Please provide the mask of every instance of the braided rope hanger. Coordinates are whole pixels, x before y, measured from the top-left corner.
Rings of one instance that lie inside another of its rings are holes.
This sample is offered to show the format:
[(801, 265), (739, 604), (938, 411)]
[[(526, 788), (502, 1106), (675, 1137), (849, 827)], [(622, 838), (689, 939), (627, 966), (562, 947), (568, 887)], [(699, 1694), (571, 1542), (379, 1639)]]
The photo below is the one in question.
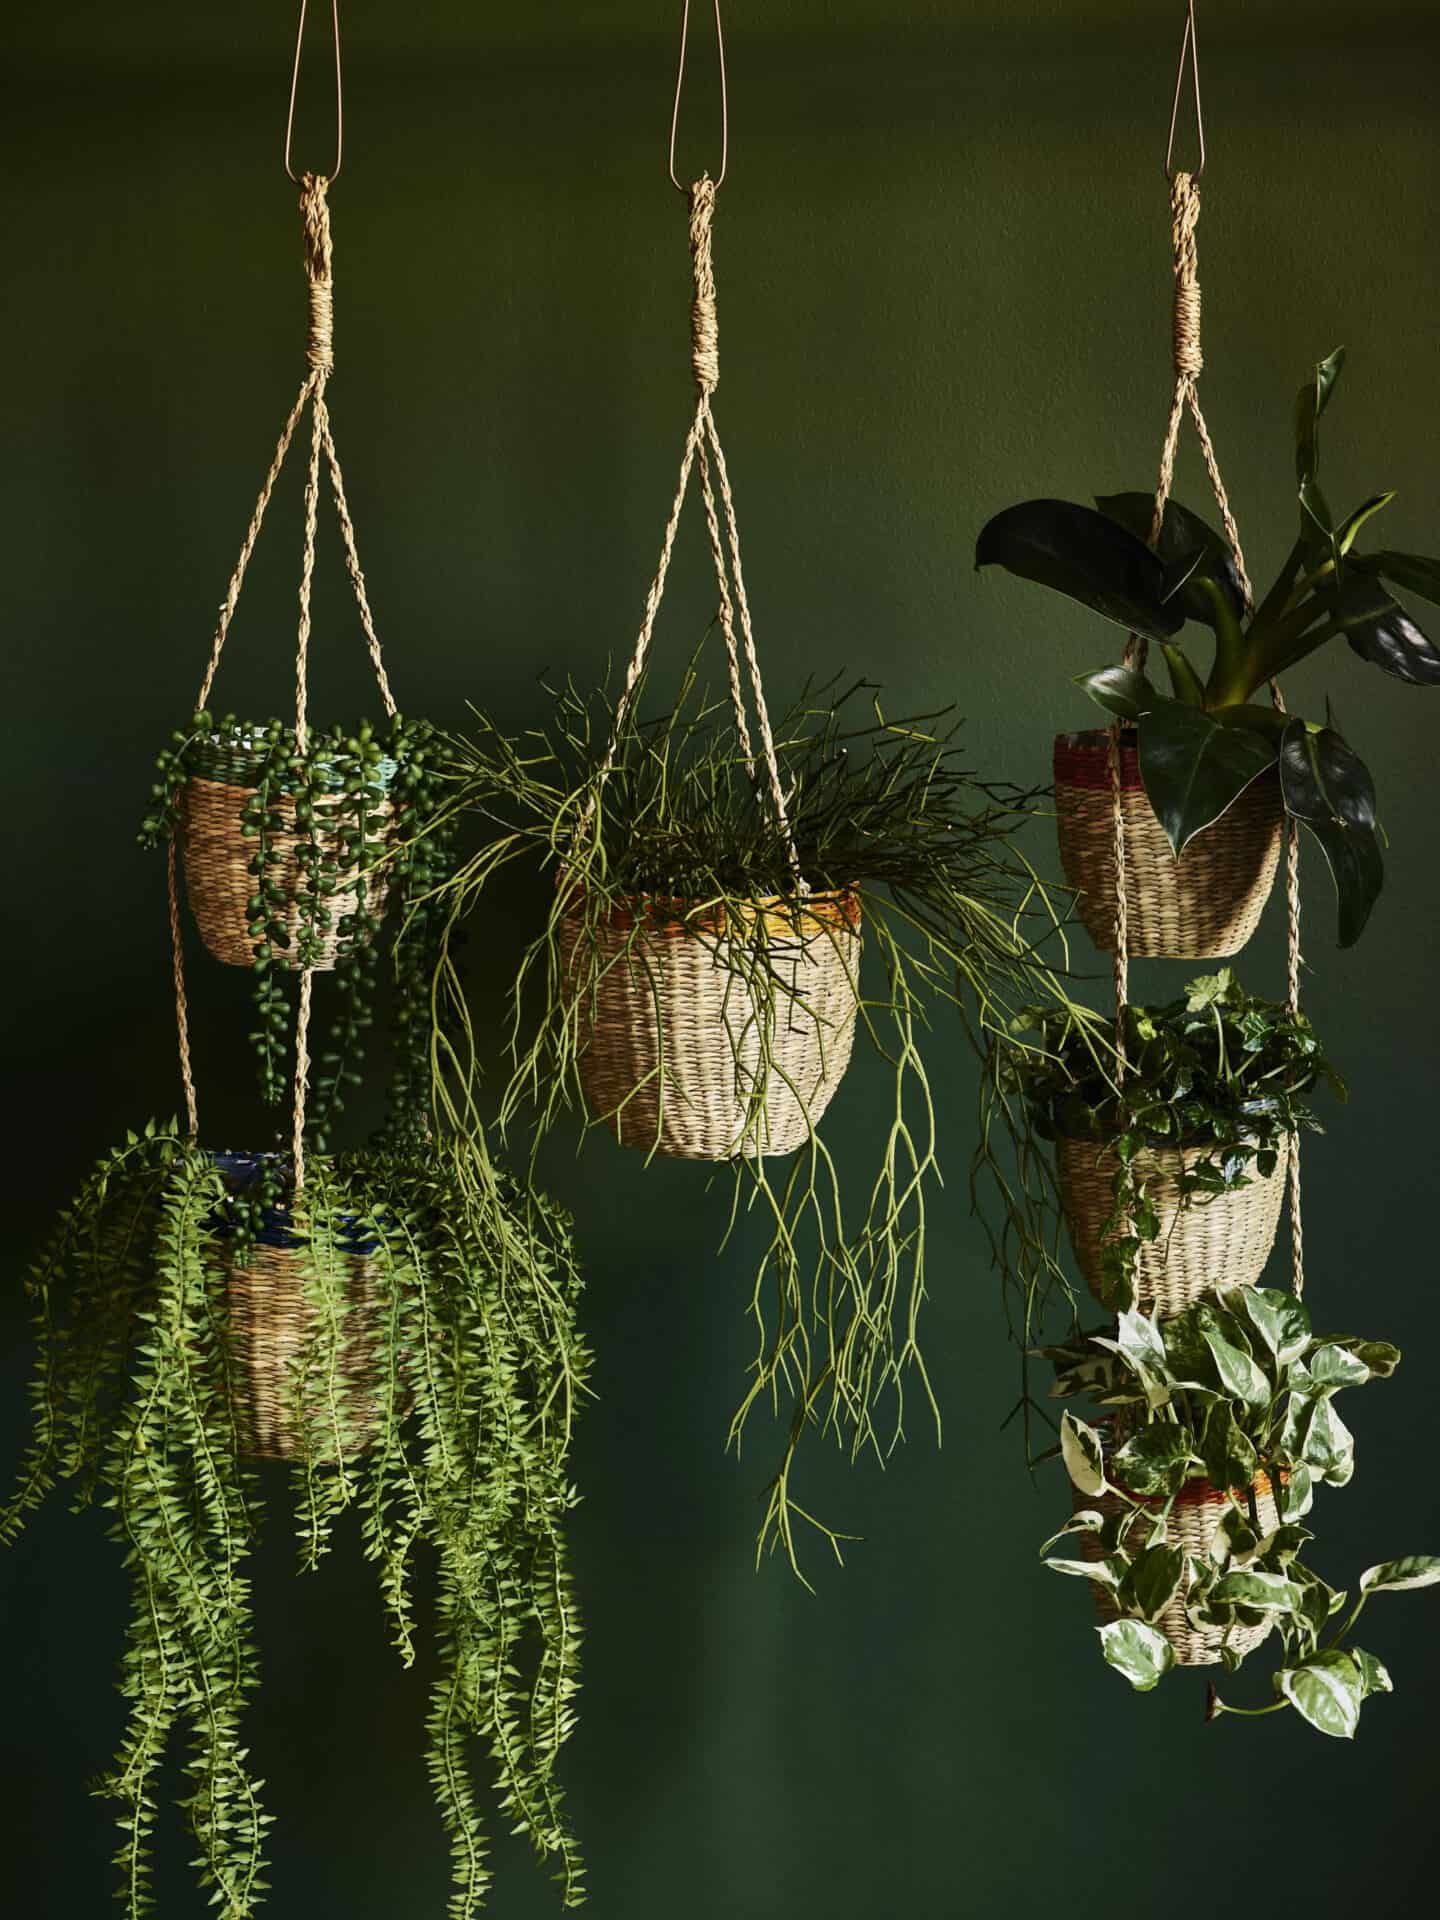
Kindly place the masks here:
[(688, 44), (689, 0), (685, 0), (670, 133), (669, 178), (687, 196), (693, 281), (691, 312), (691, 364), (696, 393), (695, 409), (683, 449), (676, 492), (664, 532), (659, 561), (646, 598), (640, 629), (617, 703), (609, 738), (582, 821), (588, 825), (597, 805), (599, 789), (613, 767), (624, 723), (646, 664), (692, 471), (697, 468), (718, 595), (718, 616), (725, 644), (732, 712), (747, 774), (755, 781), (755, 751), (746, 710), (740, 663), (742, 651), (754, 707), (768, 793), (784, 840), (796, 891), (802, 897), (808, 894), (789, 818), (763, 686), (742, 566), (737, 518), (727, 466), (710, 402), (719, 382), (718, 321), (713, 256), (713, 225), (716, 197), (728, 167), (728, 100), (720, 3), (714, 0), (722, 122), (722, 155), (716, 179), (704, 173), (686, 189), (675, 173), (675, 150)]
[[(326, 391), (334, 366), (333, 248), (327, 195), (331, 177), (305, 173), (299, 180), (308, 299), (307, 372), (271, 459), (222, 605), (195, 708), (205, 710), (248, 568), (274, 488), (307, 405), (311, 408), (312, 426), (304, 502), (304, 523), (295, 666), (295, 733), (297, 752), (303, 756), (308, 746), (308, 668), (322, 460), (329, 480), (344, 547), (345, 563), (385, 713), (393, 721), (397, 713), (368, 596), (326, 401)], [(171, 838), (167, 867), (180, 1068), (190, 1137), (198, 1138), (198, 1108), (189, 1037), (188, 1004), (185, 987), (175, 844)], [(304, 1183), (304, 1134), (310, 1063), (308, 1040), (313, 988), (313, 968), (301, 969), (297, 1016), (292, 1151), (295, 1194)]]
[[(1174, 383), (1160, 461), (1149, 541), (1157, 549), (1172, 488), (1181, 423), (1187, 411), (1192, 418), (1227, 542), (1241, 586), (1246, 617), (1253, 613), (1253, 593), (1236, 523), (1199, 397), (1198, 384), (1204, 363), (1201, 345), (1201, 296), (1196, 235), (1200, 211), (1199, 175), (1177, 170), (1170, 175), (1171, 227), (1173, 263), (1172, 348)], [(1107, 759), (1111, 791), (1116, 913), (1113, 965), (1119, 1074), (1123, 1077), (1125, 1062), (1123, 1018), (1128, 1002), (1128, 917), (1121, 751), (1122, 724), (1117, 718), (1108, 728)], [(1287, 917), (1287, 1005), (1292, 1014), (1299, 1013), (1300, 947), (1299, 850), (1297, 822), (1286, 814), (1285, 881)], [(1287, 1183), (1293, 1292), (1299, 1297), (1305, 1290), (1299, 1135), (1293, 1134), (1287, 1151)], [(1204, 165), (1203, 121), (1200, 116), (1198, 52), (1192, 0), (1188, 12), (1171, 126), (1170, 159), (1187, 56), (1193, 62), (1197, 121)], [(1148, 638), (1133, 632), (1127, 637), (1122, 664), (1143, 671), (1148, 653)], [(1278, 680), (1269, 681), (1272, 703), (1283, 713), (1286, 704)]]

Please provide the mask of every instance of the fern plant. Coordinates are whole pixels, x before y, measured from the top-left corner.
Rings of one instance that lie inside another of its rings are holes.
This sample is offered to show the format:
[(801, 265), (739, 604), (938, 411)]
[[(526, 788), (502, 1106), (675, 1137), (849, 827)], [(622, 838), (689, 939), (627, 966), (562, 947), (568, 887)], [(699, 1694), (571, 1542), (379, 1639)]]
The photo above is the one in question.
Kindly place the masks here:
[(237, 1181), (234, 1163), (153, 1122), (97, 1163), (30, 1276), (39, 1343), (33, 1383), (34, 1433), (15, 1494), (0, 1513), (0, 1540), (14, 1542), (28, 1514), (61, 1482), (80, 1507), (103, 1506), (132, 1579), (120, 1685), (129, 1707), (124, 1738), (98, 1789), (118, 1806), (120, 1895), (128, 1920), (149, 1912), (158, 1770), (170, 1749), (184, 1744), (182, 1811), (196, 1842), (200, 1884), (225, 1920), (252, 1915), (265, 1891), (266, 1813), (242, 1741), (243, 1711), (259, 1683), (247, 1565), (261, 1508), (257, 1471), (246, 1456), (252, 1382), (233, 1314), (235, 1278), (263, 1245), (292, 1249), (302, 1329), (285, 1383), (302, 1570), (329, 1550), (335, 1517), (354, 1507), (402, 1660), (413, 1659), (412, 1577), (422, 1543), (438, 1562), (437, 1630), (443, 1659), (429, 1714), (428, 1766), (453, 1855), (452, 1920), (475, 1914), (489, 1886), (486, 1829), (473, 1778), (476, 1747), (487, 1753), (502, 1816), (556, 1869), (567, 1906), (582, 1900), (582, 1863), (562, 1806), (555, 1761), (574, 1723), (580, 1636), (563, 1529), (575, 1495), (565, 1472), (571, 1420), (590, 1362), (574, 1318), (580, 1283), (565, 1217), (478, 1155), (398, 1147), (309, 1163), (303, 1197), (281, 1212), (267, 1204), (274, 1183)]

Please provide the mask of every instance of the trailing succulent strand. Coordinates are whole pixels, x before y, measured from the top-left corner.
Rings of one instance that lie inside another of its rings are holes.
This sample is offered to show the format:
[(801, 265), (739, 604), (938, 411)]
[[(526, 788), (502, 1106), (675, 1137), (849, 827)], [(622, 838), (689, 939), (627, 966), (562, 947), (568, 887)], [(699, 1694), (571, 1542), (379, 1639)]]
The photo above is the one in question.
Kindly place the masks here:
[[(787, 820), (780, 822), (724, 703), (709, 699), (691, 667), (674, 707), (654, 720), (640, 717), (643, 686), (618, 723), (611, 699), (559, 688), (551, 727), (510, 740), (480, 715), (474, 738), (452, 740), (444, 819), (467, 817), (483, 841), (444, 889), (449, 936), (501, 870), (521, 861), (555, 882), (545, 926), (522, 958), (514, 987), (510, 1075), (498, 1098), (502, 1126), (533, 1125), (537, 1139), (585, 1100), (583, 1074), (593, 1012), (612, 966), (646, 967), (639, 928), (658, 915), (704, 943), (739, 1009), (723, 1074), (743, 1091), (745, 1120), (733, 1148), (733, 1225), (755, 1212), (769, 1229), (749, 1304), (756, 1349), (729, 1435), (737, 1449), (753, 1413), (767, 1405), (787, 1435), (760, 1531), (758, 1552), (780, 1548), (799, 1571), (794, 1520), (811, 1522), (839, 1552), (840, 1537), (792, 1498), (791, 1469), (806, 1432), (829, 1433), (849, 1455), (886, 1457), (903, 1434), (907, 1382), (914, 1379), (939, 1426), (917, 1335), (926, 1286), (926, 1205), (941, 1172), (924, 1042), (936, 1008), (960, 1008), (976, 1033), (999, 1031), (1036, 992), (1064, 993), (1032, 943), (1056, 925), (1044, 891), (1011, 843), (1030, 811), (1030, 796), (983, 782), (967, 765), (946, 715), (892, 720), (866, 683), (810, 688), (775, 730)], [(805, 1141), (788, 1159), (767, 1157), (770, 1088), (778, 1084), (805, 1106), (774, 1042), (789, 1020), (808, 1017), (796, 985), (795, 937), (771, 937), (776, 922), (806, 923), (796, 867), (811, 895), (854, 899), (870, 958), (853, 986), (861, 1031), (890, 1071), (893, 1103), (881, 1119), (878, 1160), (857, 1196), (810, 1114)], [(437, 1091), (444, 1123), (464, 1132), (480, 1125), (477, 1060), (453, 947), (446, 946), (436, 997), (458, 1041), (437, 1040)], [(667, 1077), (665, 1035), (660, 1035), (659, 1099), (686, 1097)], [(615, 1125), (624, 1108), (599, 1113), (591, 1102), (589, 1122)], [(617, 959), (611, 928), (636, 927)]]
[[(1064, 1224), (1051, 1152), (1059, 1138), (1089, 1140), (1112, 1151), (1115, 1163), (1101, 1253), (1106, 1302), (1122, 1309), (1134, 1304), (1133, 1278), (1140, 1251), (1160, 1234), (1160, 1219), (1140, 1165), (1146, 1148), (1199, 1148), (1199, 1155), (1176, 1165), (1173, 1176), (1180, 1208), (1199, 1207), (1274, 1174), (1299, 1131), (1323, 1131), (1310, 1097), (1322, 1087), (1343, 1100), (1347, 1092), (1305, 1013), (1248, 993), (1226, 968), (1190, 982), (1180, 997), (1156, 1006), (1129, 1006), (1123, 1014), (1124, 1065), (1115, 1047), (1113, 1023), (1083, 1008), (1035, 1005), (1019, 1012), (1007, 1032), (992, 1034), (981, 1087), (981, 1124), (971, 1183), (1023, 1357), (1040, 1339), (1057, 1308), (1075, 1328), (1077, 1300), (1063, 1261)], [(1027, 1422), (1034, 1407), (1024, 1366), (1022, 1396)]]
[[(1086, 1395), (1107, 1413), (1110, 1433), (1066, 1412), (1058, 1448), (1077, 1496), (1076, 1513), (1040, 1550), (1050, 1568), (1095, 1583), (1111, 1616), (1099, 1630), (1103, 1656), (1139, 1691), (1150, 1691), (1177, 1663), (1165, 1624), (1179, 1609), (1189, 1625), (1218, 1635), (1220, 1662), (1232, 1674), (1272, 1627), (1281, 1649), (1268, 1705), (1237, 1708), (1210, 1691), (1209, 1715), (1255, 1716), (1292, 1708), (1319, 1732), (1353, 1738), (1365, 1699), (1394, 1689), (1387, 1670), (1372, 1653), (1346, 1642), (1371, 1595), (1440, 1584), (1440, 1557), (1413, 1555), (1372, 1567), (1361, 1575), (1353, 1604), (1300, 1558), (1315, 1535), (1305, 1526), (1317, 1485), (1344, 1487), (1354, 1475), (1354, 1438), (1333, 1405), (1339, 1391), (1392, 1375), (1402, 1356), (1390, 1344), (1350, 1335), (1316, 1335), (1305, 1307), (1293, 1295), (1264, 1288), (1234, 1287), (1165, 1320), (1134, 1311), (1121, 1312), (1115, 1329), (1043, 1350), (1055, 1367), (1055, 1396)], [(1188, 1553), (1167, 1531), (1176, 1501), (1198, 1486), (1219, 1506), (1208, 1550)], [(1256, 1496), (1262, 1486), (1274, 1504), (1275, 1525), (1263, 1521)], [(1079, 1544), (1084, 1555), (1068, 1559), (1054, 1550)]]
[(334, 950), (336, 1005), (324, 1044), (315, 1050), (308, 1127), (314, 1150), (326, 1152), (350, 1088), (359, 1083), (378, 970), (377, 936), (391, 891), (414, 895), (413, 865), (433, 865), (434, 847), (417, 833), (436, 807), (438, 788), (429, 723), (396, 719), (379, 735), (366, 722), (351, 736), (339, 728), (312, 736), (302, 755), (292, 728), (277, 720), (260, 725), (201, 712), (159, 757), (149, 813), (141, 826), (140, 843), (149, 847), (186, 834), (186, 791), (192, 779), (222, 782), (245, 793), (239, 831), (252, 847), (246, 915), (254, 980), (254, 1043), (262, 1097), (273, 1106), (287, 1099), (293, 1067), (294, 997), (290, 978)]
[(160, 1766), (178, 1736), (187, 1742), (181, 1805), (196, 1841), (200, 1883), (226, 1920), (244, 1920), (261, 1902), (268, 1825), (243, 1744), (241, 1716), (258, 1682), (247, 1563), (260, 1515), (257, 1476), (244, 1457), (253, 1390), (232, 1316), (232, 1270), (266, 1240), (293, 1248), (306, 1328), (289, 1374), (285, 1417), (301, 1437), (292, 1471), (302, 1569), (329, 1551), (336, 1516), (355, 1507), (402, 1660), (414, 1659), (413, 1569), (422, 1541), (438, 1559), (441, 1666), (429, 1718), (429, 1772), (454, 1857), (453, 1920), (475, 1914), (490, 1884), (485, 1828), (473, 1780), (475, 1747), (487, 1753), (504, 1817), (555, 1867), (568, 1906), (580, 1903), (584, 1874), (554, 1772), (574, 1719), (581, 1638), (563, 1531), (576, 1497), (565, 1472), (571, 1420), (590, 1362), (574, 1320), (580, 1284), (564, 1216), (487, 1164), (460, 1177), (453, 1157), (390, 1150), (310, 1163), (303, 1201), (279, 1217), (236, 1192), (233, 1167), (154, 1123), (99, 1162), (30, 1276), (40, 1342), (32, 1387), (34, 1430), (15, 1494), (0, 1513), (0, 1540), (14, 1542), (27, 1516), (60, 1481), (108, 1510), (133, 1583), (121, 1681), (129, 1717), (115, 1761), (98, 1788), (120, 1807), (120, 1897), (130, 1920), (153, 1910), (150, 1859)]

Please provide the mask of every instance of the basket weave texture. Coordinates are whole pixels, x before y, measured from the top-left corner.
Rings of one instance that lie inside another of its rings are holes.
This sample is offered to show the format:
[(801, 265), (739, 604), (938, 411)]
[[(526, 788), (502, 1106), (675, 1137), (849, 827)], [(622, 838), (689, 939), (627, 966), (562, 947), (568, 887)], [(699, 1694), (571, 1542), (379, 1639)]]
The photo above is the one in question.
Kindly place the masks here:
[[(186, 890), (205, 946), (219, 962), (252, 968), (256, 941), (250, 930), (249, 902), (257, 884), (252, 868), (258, 841), (242, 832), (244, 811), (258, 789), (192, 775), (186, 784), (183, 813), (182, 848)], [(295, 853), (310, 837), (296, 833), (294, 802), (283, 798), (276, 806), (286, 825), (270, 839), (274, 859), (265, 878), (283, 889), (286, 905), (274, 915), (285, 926), (290, 945), (273, 948), (274, 963), (291, 969), (301, 967), (296, 948), (301, 926), (300, 896), (310, 883)], [(350, 940), (341, 928), (358, 905), (353, 868), (326, 900), (329, 924), (312, 967), (330, 971)], [(383, 911), (388, 885), (378, 874), (367, 878), (369, 910), (377, 915)], [(371, 813), (394, 819), (390, 800), (372, 800)], [(316, 835), (323, 846), (328, 832), (322, 824)]]
[[(1188, 1482), (1177, 1496), (1165, 1523), (1165, 1543), (1182, 1548), (1188, 1556), (1203, 1557), (1208, 1553), (1228, 1500), (1204, 1479)], [(1187, 1619), (1183, 1600), (1178, 1596), (1154, 1623), (1173, 1647), (1178, 1665), (1199, 1666), (1219, 1664), (1225, 1635), (1222, 1629), (1196, 1627)], [(1268, 1476), (1261, 1474), (1254, 1483), (1261, 1534), (1270, 1533), (1280, 1522)], [(1230, 1632), (1230, 1647), (1241, 1654), (1251, 1652), (1269, 1633), (1274, 1621), (1267, 1619), (1257, 1626), (1238, 1625)], [(1108, 1518), (1124, 1510), (1124, 1504), (1112, 1492), (1095, 1499), (1072, 1488), (1074, 1508), (1096, 1508)], [(1098, 1583), (1092, 1583), (1098, 1617), (1106, 1624), (1121, 1616), (1112, 1593)], [(1105, 1555), (1095, 1534), (1081, 1535), (1083, 1557), (1098, 1561)]]
[[(859, 902), (852, 893), (815, 895), (793, 908), (776, 898), (758, 903), (742, 932), (728, 933), (722, 915), (680, 923), (661, 907), (640, 905), (587, 928), (582, 913), (567, 914), (560, 928), (563, 978), (585, 981), (585, 998), (577, 1007), (580, 1078), (587, 1105), (621, 1143), (673, 1157), (719, 1162), (741, 1154), (784, 1155), (801, 1145), (821, 1118), (847, 1066), (852, 1051), (861, 942)], [(748, 977), (763, 969), (775, 981), (769, 1019)]]
[[(231, 1361), (237, 1377), (236, 1416), (241, 1452), (247, 1457), (293, 1461), (306, 1457), (305, 1427), (310, 1426), (310, 1456), (318, 1460), (333, 1458), (336, 1450), (323, 1400), (302, 1416), (295, 1368), (316, 1325), (316, 1310), (304, 1297), (310, 1255), (304, 1246), (279, 1246), (262, 1242), (248, 1249), (243, 1263), (226, 1261)], [(380, 1372), (383, 1299), (380, 1262), (360, 1254), (345, 1253), (347, 1309), (341, 1340), (339, 1370), (343, 1384), (344, 1445), (348, 1453), (361, 1450), (375, 1438), (384, 1404)]]
[[(1131, 1168), (1152, 1199), (1161, 1226), (1157, 1239), (1139, 1246), (1134, 1275), (1138, 1307), (1165, 1315), (1178, 1313), (1213, 1293), (1218, 1284), (1253, 1285), (1258, 1282), (1275, 1241), (1285, 1194), (1285, 1164), (1283, 1157), (1268, 1177), (1251, 1171), (1249, 1184), (1209, 1197), (1194, 1197), (1182, 1207), (1180, 1177), (1215, 1152), (1211, 1147), (1145, 1147), (1135, 1156)], [(1056, 1167), (1060, 1198), (1074, 1257), (1091, 1292), (1102, 1301), (1104, 1228), (1113, 1208), (1113, 1185), (1118, 1163), (1112, 1150), (1101, 1142), (1061, 1137), (1056, 1141)]]
[[(1144, 790), (1136, 746), (1124, 743), (1121, 753), (1127, 908), (1127, 950), (1132, 957), (1217, 958), (1238, 954), (1253, 934), (1275, 881), (1281, 849), (1283, 818), (1278, 779), (1271, 771), (1254, 780), (1213, 824), (1194, 838), (1177, 860)], [(1067, 883), (1075, 890), (1081, 920), (1100, 951), (1114, 952), (1116, 921), (1113, 802), (1105, 732), (1089, 731), (1055, 737), (1054, 780), (1060, 855)]]

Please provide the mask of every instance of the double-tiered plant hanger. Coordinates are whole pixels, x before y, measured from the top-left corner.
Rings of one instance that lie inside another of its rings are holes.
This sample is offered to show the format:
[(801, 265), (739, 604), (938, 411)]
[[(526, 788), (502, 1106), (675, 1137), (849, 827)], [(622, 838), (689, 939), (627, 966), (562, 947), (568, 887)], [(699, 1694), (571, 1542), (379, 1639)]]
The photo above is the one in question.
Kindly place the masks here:
[[(453, 1851), (455, 1920), (477, 1912), (489, 1883), (487, 1828), (472, 1780), (476, 1745), (490, 1761), (502, 1816), (557, 1872), (567, 1906), (582, 1899), (582, 1863), (561, 1804), (555, 1761), (574, 1723), (580, 1632), (565, 1550), (570, 1424), (589, 1361), (575, 1323), (579, 1278), (566, 1220), (539, 1194), (500, 1172), (477, 1133), (458, 1143), (434, 1131), (428, 1094), (437, 917), (428, 899), (448, 868), (447, 832), (436, 816), (429, 732), (397, 715), (359, 561), (326, 399), (335, 361), (330, 193), (339, 166), (299, 178), (309, 309), (306, 375), (271, 462), (219, 618), (194, 720), (165, 755), (143, 839), (165, 841), (184, 1126), (149, 1124), (97, 1164), (31, 1275), (38, 1334), (32, 1445), (0, 1528), (7, 1542), (58, 1482), (108, 1509), (133, 1585), (121, 1679), (129, 1717), (115, 1762), (98, 1789), (118, 1803), (120, 1896), (131, 1920), (153, 1907), (151, 1852), (160, 1768), (177, 1740), (184, 1740), (182, 1809), (194, 1837), (200, 1885), (227, 1920), (248, 1920), (265, 1890), (266, 1814), (242, 1726), (259, 1678), (247, 1565), (262, 1510), (261, 1460), (289, 1463), (303, 1570), (327, 1552), (337, 1516), (353, 1507), (402, 1660), (414, 1659), (413, 1571), (422, 1544), (435, 1554), (439, 1661), (428, 1725), (428, 1769)], [(272, 491), (307, 408), (311, 414), (292, 726), (212, 717), (210, 690)], [(179, 869), (203, 943), (216, 960), (254, 971), (263, 1096), (289, 1113), (288, 1139), (275, 1151), (219, 1153), (201, 1147)], [(319, 495), (327, 474), (388, 730), (320, 733), (308, 721), (308, 670)], [(409, 928), (392, 987), (394, 1059), (386, 1126), (365, 1150), (335, 1154), (327, 1138), (359, 1066), (387, 901)], [(314, 980), (337, 974), (340, 1006), (311, 1065)]]
[[(1282, 1644), (1271, 1707), (1235, 1709), (1210, 1690), (1210, 1714), (1295, 1708), (1325, 1734), (1353, 1735), (1363, 1700), (1391, 1683), (1375, 1657), (1345, 1641), (1369, 1592), (1440, 1581), (1440, 1560), (1413, 1558), (1369, 1570), (1351, 1614), (1333, 1626), (1346, 1601), (1301, 1559), (1314, 1486), (1349, 1482), (1354, 1442), (1332, 1406), (1336, 1391), (1393, 1373), (1400, 1354), (1382, 1342), (1313, 1334), (1305, 1307), (1299, 1143), (1316, 1086), (1345, 1093), (1300, 1007), (1299, 825), (1312, 826), (1329, 858), (1339, 897), (1342, 943), (1357, 938), (1380, 887), (1370, 778), (1338, 733), (1288, 716), (1277, 672), (1342, 630), (1359, 654), (1423, 684), (1440, 660), (1383, 588), (1382, 571), (1427, 578), (1414, 556), (1351, 559), (1354, 535), (1388, 495), (1335, 525), (1316, 483), (1316, 425), (1340, 368), (1333, 355), (1299, 396), (1297, 461), (1303, 532), (1281, 580), (1258, 610), (1198, 387), (1203, 365), (1197, 241), (1204, 148), (1194, 4), (1187, 6), (1166, 163), (1171, 209), (1173, 385), (1154, 496), (1111, 495), (1093, 509), (1040, 500), (1003, 512), (982, 531), (976, 557), (1070, 594), (1129, 629), (1122, 662), (1082, 682), (1113, 718), (1106, 732), (1059, 736), (1054, 758), (1061, 859), (1091, 937), (1113, 956), (1115, 1024), (1105, 1044), (1093, 1018), (1038, 1008), (995, 1046), (982, 1096), (985, 1139), (1009, 1131), (1019, 1175), (981, 1148), (1001, 1198), (996, 1254), (1020, 1297), (1022, 1341), (1035, 1339), (1047, 1294), (1064, 1286), (1060, 1222), (1088, 1287), (1118, 1316), (1109, 1329), (1040, 1349), (1056, 1368), (1055, 1395), (1088, 1394), (1106, 1416), (1098, 1426), (1064, 1413), (1059, 1446), (1073, 1486), (1074, 1517), (1044, 1547), (1050, 1565), (1094, 1583), (1105, 1658), (1144, 1691), (1176, 1665), (1236, 1667), (1276, 1629)], [(1130, 956), (1217, 960), (1237, 953), (1253, 934), (1279, 865), (1284, 840), (1287, 989), (1283, 1007), (1246, 995), (1227, 969), (1194, 981), (1178, 1001), (1148, 1008), (1130, 1003)], [(1171, 500), (1180, 433), (1187, 416), (1196, 432), (1223, 534)], [(1193, 175), (1172, 165), (1186, 71), (1191, 73), (1201, 165)], [(1204, 683), (1175, 637), (1187, 616), (1214, 628), (1216, 667)], [(1290, 1291), (1261, 1287), (1287, 1192), (1290, 1218)], [(1174, 694), (1161, 699), (1146, 674), (1151, 641), (1164, 652)], [(1263, 684), (1271, 707), (1247, 704)]]

